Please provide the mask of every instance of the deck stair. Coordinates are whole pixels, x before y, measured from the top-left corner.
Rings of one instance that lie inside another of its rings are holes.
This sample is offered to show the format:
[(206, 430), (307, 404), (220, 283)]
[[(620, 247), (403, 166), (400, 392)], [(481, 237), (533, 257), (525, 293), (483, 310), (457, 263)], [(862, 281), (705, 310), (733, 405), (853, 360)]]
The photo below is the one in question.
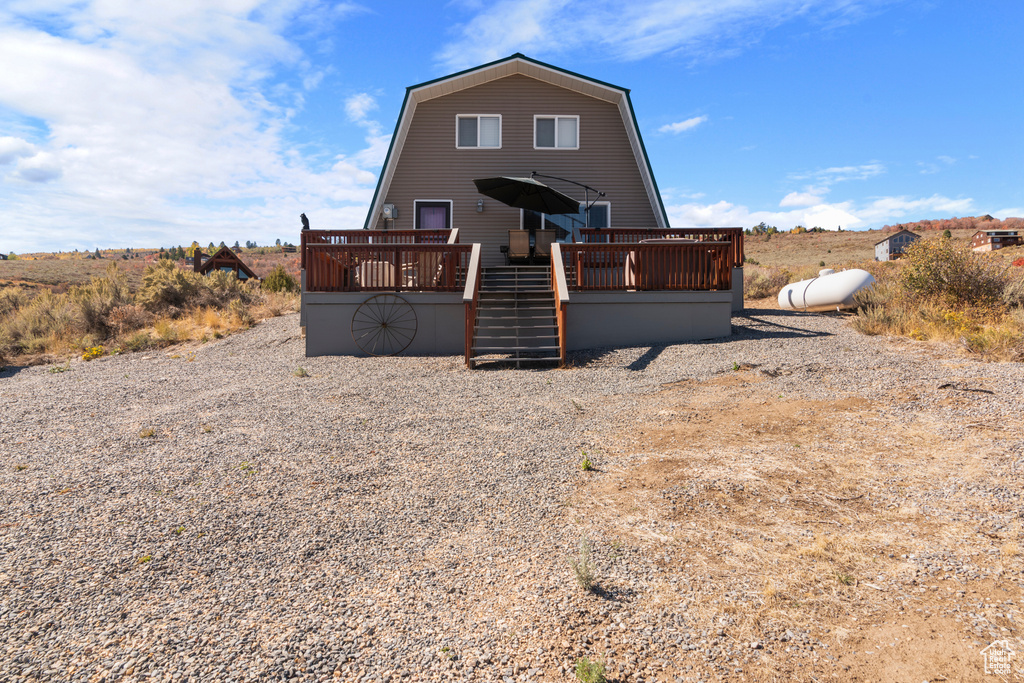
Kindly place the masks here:
[(483, 268), (477, 311), (470, 367), (491, 363), (523, 367), (547, 366), (560, 363), (560, 353), (554, 295), (550, 278), (551, 269), (547, 266), (503, 266)]

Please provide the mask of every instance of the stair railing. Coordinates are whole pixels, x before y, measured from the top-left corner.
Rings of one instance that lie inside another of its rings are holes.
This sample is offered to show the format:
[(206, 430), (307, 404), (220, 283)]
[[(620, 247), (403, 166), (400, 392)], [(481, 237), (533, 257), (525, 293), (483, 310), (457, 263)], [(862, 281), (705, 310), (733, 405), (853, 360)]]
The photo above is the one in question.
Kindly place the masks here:
[(472, 351), (475, 340), (477, 308), (481, 283), (482, 270), (480, 265), (481, 251), (481, 243), (473, 243), (463, 297), (465, 309), (465, 362), (467, 367), (472, 368)]
[(561, 253), (561, 245), (557, 242), (552, 244), (551, 277), (555, 300), (559, 350), (559, 367), (564, 367), (566, 359), (567, 335), (567, 310), (569, 303), (569, 292), (567, 284), (563, 259)]

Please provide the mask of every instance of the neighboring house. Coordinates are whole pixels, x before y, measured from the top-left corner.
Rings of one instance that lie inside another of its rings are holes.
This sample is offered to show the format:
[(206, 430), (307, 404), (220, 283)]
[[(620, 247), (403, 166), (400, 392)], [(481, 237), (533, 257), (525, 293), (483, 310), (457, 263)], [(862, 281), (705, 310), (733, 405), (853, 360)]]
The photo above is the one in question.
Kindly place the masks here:
[(195, 272), (206, 275), (215, 270), (231, 272), (240, 280), (259, 279), (257, 275), (230, 249), (226, 247), (222, 247), (211, 256), (205, 256), (200, 250), (196, 249), (192, 258), (193, 267)]
[(875, 261), (888, 261), (897, 259), (903, 256), (904, 250), (912, 243), (920, 239), (920, 236), (907, 230), (901, 230), (875, 244)]
[[(482, 266), (500, 265), (506, 261), (500, 247), (508, 245), (508, 228), (585, 227), (586, 215), (543, 217), (479, 195), (472, 180), (498, 176), (529, 177), (532, 172), (579, 182), (604, 192), (590, 211), (590, 227), (667, 227), (668, 221), (635, 119), (628, 90), (560, 69), (517, 54), (502, 60), (408, 88), (378, 185), (364, 225), (367, 229), (460, 229), (460, 242), (482, 244)], [(576, 184), (541, 177), (540, 181), (582, 202), (588, 194)], [(390, 206), (397, 215), (385, 222), (384, 207)]]
[[(670, 228), (632, 108), (629, 90), (517, 55), (408, 88), (363, 230), (301, 230), (302, 292), (301, 323), (306, 329), (306, 355), (365, 354), (448, 354), (464, 352), (471, 367), (483, 357), (508, 354), (518, 362), (564, 360), (567, 351), (599, 347), (662, 344), (730, 335), (732, 310), (742, 309), (743, 237), (741, 228)], [(545, 185), (592, 207), (573, 215), (547, 215), (514, 208), (478, 192), (473, 180), (497, 177), (529, 178), (534, 171)], [(505, 267), (514, 250), (524, 249), (544, 265)]]
[(983, 230), (979, 230), (972, 237), (971, 246), (974, 252), (986, 252), (996, 250), (1002, 248), (1021, 244), (1021, 237), (1018, 231)]

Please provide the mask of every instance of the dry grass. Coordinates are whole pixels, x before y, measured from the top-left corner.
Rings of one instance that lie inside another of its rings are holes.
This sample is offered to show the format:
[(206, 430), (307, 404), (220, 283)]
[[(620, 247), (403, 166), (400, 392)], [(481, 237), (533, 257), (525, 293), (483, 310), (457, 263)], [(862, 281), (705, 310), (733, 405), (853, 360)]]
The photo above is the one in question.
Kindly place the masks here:
[[(298, 305), (298, 295), (286, 292), (262, 292), (256, 282), (242, 283), (224, 272), (204, 277), (177, 267), (171, 261), (158, 261), (145, 268), (137, 288), (133, 288), (126, 268), (121, 262), (109, 261), (78, 261), (78, 264), (103, 264), (104, 273), (84, 284), (36, 289), (13, 287), (0, 288), (0, 362), (24, 363), (47, 362), (87, 351), (92, 354), (133, 351), (190, 341), (209, 341), (251, 326), (257, 321), (295, 310)], [(77, 263), (53, 258), (52, 263)]]
[[(796, 270), (806, 268), (818, 269), (823, 260), (828, 268), (840, 268), (874, 261), (874, 245), (891, 234), (876, 230), (796, 234), (780, 233), (767, 239), (763, 236), (746, 236), (744, 242), (746, 256), (762, 265)], [(952, 241), (958, 245), (968, 245), (973, 231), (967, 230), (953, 231)], [(1024, 248), (1014, 248), (998, 255), (1008, 257), (1014, 252), (1018, 258)], [(927, 238), (938, 238), (938, 234), (926, 233)]]
[[(832, 632), (828, 653), (863, 668), (861, 680), (886, 680), (881, 663), (863, 655), (867, 626), (877, 630), (870, 638), (910, 638), (926, 637), (941, 625), (912, 615), (949, 608), (956, 580), (922, 593), (917, 566), (905, 557), (949, 550), (971, 564), (991, 557), (991, 571), (1020, 562), (1018, 542), (979, 536), (973, 513), (992, 509), (981, 493), (934, 497), (934, 490), (988, 484), (997, 448), (990, 432), (979, 428), (950, 439), (939, 417), (924, 413), (911, 420), (887, 407), (910, 399), (900, 391), (942, 391), (933, 386), (895, 389), (867, 400), (859, 397), (813, 400), (779, 396), (756, 371), (741, 370), (704, 383), (684, 381), (653, 397), (629, 423), (646, 425), (640, 435), (632, 428), (620, 435), (622, 454), (649, 454), (637, 465), (634, 458), (620, 459), (611, 447), (606, 477), (592, 484), (579, 503), (605, 536), (665, 558), (646, 610), (683, 603), (697, 630), (709, 629), (727, 617), (729, 639), (740, 642), (769, 639), (780, 627)], [(784, 654), (763, 660), (757, 681), (800, 673)], [(905, 655), (950, 663), (940, 650), (919, 654), (911, 648)], [(998, 436), (1003, 441), (1021, 437), (1003, 431)], [(887, 626), (894, 613), (904, 626)], [(1020, 529), (998, 534), (1015, 538)], [(975, 664), (961, 655), (964, 667)]]
[(903, 336), (919, 341), (934, 340), (958, 343), (967, 352), (995, 361), (1017, 361), (1024, 357), (1024, 275), (1015, 267), (1008, 267), (988, 254), (976, 254), (945, 240), (923, 240), (913, 246), (908, 255), (896, 268), (876, 269), (877, 282), (874, 286), (857, 294), (856, 300), (860, 307), (852, 326), (863, 334)]

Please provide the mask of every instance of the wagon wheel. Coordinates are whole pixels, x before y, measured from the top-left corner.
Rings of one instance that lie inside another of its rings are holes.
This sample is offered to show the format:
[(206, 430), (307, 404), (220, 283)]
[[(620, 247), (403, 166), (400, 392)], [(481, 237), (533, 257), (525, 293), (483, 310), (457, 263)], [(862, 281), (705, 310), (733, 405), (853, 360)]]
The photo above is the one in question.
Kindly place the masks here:
[(352, 318), (351, 331), (354, 341), (359, 348), (370, 356), (388, 356), (398, 354), (407, 348), (417, 333), (417, 319), (414, 309), (407, 301), (393, 294), (381, 294), (369, 298), (358, 307)]

